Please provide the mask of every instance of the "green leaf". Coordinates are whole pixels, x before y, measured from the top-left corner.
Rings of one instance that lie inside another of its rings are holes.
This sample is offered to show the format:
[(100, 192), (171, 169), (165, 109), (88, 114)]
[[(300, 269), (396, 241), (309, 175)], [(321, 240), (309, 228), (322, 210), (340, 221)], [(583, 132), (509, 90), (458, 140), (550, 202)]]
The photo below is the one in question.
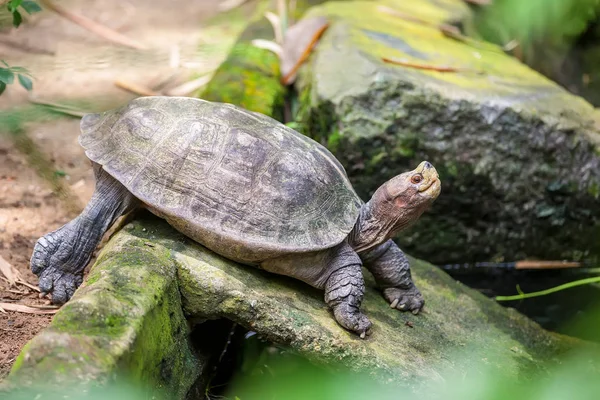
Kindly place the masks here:
[(22, 22), (22, 17), (21, 15), (17, 10), (13, 11), (13, 26), (15, 27), (19, 27)]
[(29, 0), (26, 0), (22, 1), (21, 6), (29, 14), (31, 14), (42, 11), (42, 8), (34, 1)]
[(14, 81), (14, 76), (13, 72), (9, 69), (5, 68), (0, 68), (0, 82), (4, 83), (5, 84), (12, 84)]
[(0, 96), (5, 90), (7, 85), (3, 82), (0, 82)]
[(23, 0), (10, 0), (7, 4), (8, 10), (12, 13), (14, 13), (21, 4)]
[(22, 87), (26, 89), (27, 91), (31, 91), (32, 89), (32, 82), (30, 78), (24, 75), (18, 75), (18, 79)]

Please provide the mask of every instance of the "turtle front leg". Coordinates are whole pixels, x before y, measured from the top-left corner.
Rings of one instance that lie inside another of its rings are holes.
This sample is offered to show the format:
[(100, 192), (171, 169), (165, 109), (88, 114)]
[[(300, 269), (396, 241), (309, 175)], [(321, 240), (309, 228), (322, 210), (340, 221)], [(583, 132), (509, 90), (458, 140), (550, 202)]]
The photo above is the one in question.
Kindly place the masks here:
[(365, 286), (361, 268), (362, 263), (359, 257), (348, 244), (344, 243), (335, 249), (333, 260), (330, 261), (328, 269), (333, 271), (329, 276), (325, 284), (325, 301), (333, 311), (336, 321), (343, 327), (360, 335), (361, 338), (370, 333), (371, 321), (359, 310), (364, 296)]
[(96, 186), (95, 191), (89, 203), (80, 215), (60, 228), (40, 238), (35, 245), (30, 263), (32, 271), (39, 277), (39, 288), (44, 293), (52, 293), (52, 302), (58, 304), (65, 303), (82, 283), (84, 269), (89, 262), (95, 249), (105, 233), (116, 220), (122, 215), (133, 209), (138, 203), (137, 199), (122, 185), (107, 173), (98, 165), (94, 163), (94, 169), (96, 176)]
[(369, 251), (361, 254), (361, 257), (367, 269), (373, 274), (378, 285), (382, 291), (384, 296), (392, 308), (404, 311), (412, 311), (413, 314), (417, 314), (422, 308), (424, 304), (424, 298), (414, 284), (412, 279), (408, 260), (405, 255), (395, 243), (391, 239)]

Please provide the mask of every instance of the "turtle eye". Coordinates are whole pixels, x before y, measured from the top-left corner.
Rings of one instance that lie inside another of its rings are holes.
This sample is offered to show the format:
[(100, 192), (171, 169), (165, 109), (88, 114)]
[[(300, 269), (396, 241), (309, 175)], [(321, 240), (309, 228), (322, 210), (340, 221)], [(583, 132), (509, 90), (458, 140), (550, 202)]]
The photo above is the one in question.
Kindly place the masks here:
[(423, 179), (422, 175), (418, 174), (411, 176), (411, 183), (416, 184), (420, 183)]

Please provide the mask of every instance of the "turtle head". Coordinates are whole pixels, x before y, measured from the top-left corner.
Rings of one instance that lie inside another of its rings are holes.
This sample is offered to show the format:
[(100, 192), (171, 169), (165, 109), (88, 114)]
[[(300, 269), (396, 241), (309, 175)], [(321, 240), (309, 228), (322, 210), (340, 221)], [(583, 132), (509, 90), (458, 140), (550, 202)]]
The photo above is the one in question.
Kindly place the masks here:
[(357, 242), (361, 242), (358, 248), (362, 249), (369, 248), (390, 238), (400, 231), (408, 227), (418, 220), (421, 215), (434, 201), (441, 192), (441, 184), (437, 171), (430, 162), (423, 161), (414, 170), (403, 173), (394, 177), (378, 188), (371, 199), (364, 207), (358, 226)]
[[(423, 161), (414, 170), (403, 173), (389, 180), (378, 189), (379, 195), (379, 201), (383, 201), (393, 206), (393, 208), (399, 212), (404, 210), (425, 211), (439, 195), (441, 190), (441, 185), (438, 173), (431, 163)], [(411, 212), (404, 213), (407, 218), (418, 218), (421, 214), (415, 215)]]

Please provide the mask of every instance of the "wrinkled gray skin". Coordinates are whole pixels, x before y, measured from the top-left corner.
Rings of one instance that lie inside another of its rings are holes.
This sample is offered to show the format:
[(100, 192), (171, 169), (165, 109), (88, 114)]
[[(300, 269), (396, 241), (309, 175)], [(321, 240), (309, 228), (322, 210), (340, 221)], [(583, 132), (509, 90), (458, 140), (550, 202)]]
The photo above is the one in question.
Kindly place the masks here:
[(31, 259), (32, 271), (40, 277), (39, 285), (42, 292), (51, 294), (54, 303), (65, 303), (82, 282), (83, 271), (103, 235), (119, 216), (141, 206), (164, 218), (176, 229), (224, 257), (275, 273), (294, 277), (325, 291), (325, 300), (340, 325), (364, 338), (372, 324), (360, 310), (364, 292), (363, 265), (372, 272), (387, 301), (396, 309), (418, 313), (425, 301), (413, 283), (407, 259), (390, 238), (417, 220), (440, 193), (440, 182), (435, 167), (424, 161), (415, 170), (396, 176), (381, 186), (366, 205), (356, 195), (341, 165), (323, 146), (268, 117), (228, 105), (187, 98), (137, 98), (121, 109), (83, 117), (80, 142), (93, 163), (96, 180), (96, 191), (84, 211), (72, 221), (38, 240)]

